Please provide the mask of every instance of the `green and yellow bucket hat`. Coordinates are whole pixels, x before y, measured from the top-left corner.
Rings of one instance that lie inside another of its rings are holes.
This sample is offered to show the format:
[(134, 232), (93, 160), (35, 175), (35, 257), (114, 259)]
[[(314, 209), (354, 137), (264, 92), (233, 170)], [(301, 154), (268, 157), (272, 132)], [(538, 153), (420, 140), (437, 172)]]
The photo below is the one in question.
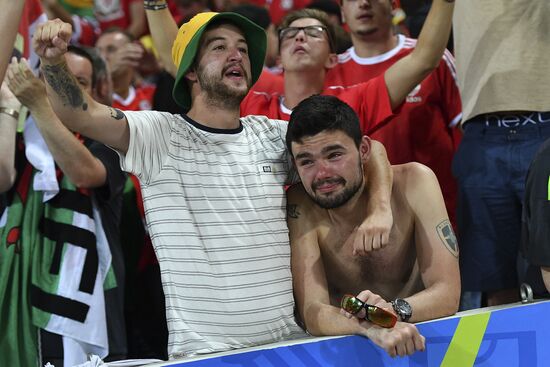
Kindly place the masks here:
[(186, 23), (181, 26), (173, 45), (172, 52), (172, 57), (174, 64), (178, 66), (173, 93), (173, 97), (176, 103), (188, 111), (191, 106), (191, 94), (185, 79), (185, 75), (192, 64), (198, 51), (200, 40), (208, 25), (214, 21), (226, 21), (238, 27), (244, 34), (249, 49), (248, 54), (250, 59), (252, 83), (256, 82), (262, 71), (265, 57), (267, 41), (265, 31), (260, 27), (246, 18), (236, 13), (226, 12), (222, 13), (210, 12), (204, 12), (196, 15)]

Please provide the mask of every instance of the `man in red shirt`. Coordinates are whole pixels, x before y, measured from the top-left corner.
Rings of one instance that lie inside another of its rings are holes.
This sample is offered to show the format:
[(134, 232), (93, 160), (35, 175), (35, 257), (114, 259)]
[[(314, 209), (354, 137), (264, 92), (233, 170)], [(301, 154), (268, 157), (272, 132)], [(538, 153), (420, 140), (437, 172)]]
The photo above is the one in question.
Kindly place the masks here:
[[(391, 164), (400, 164), (415, 161), (425, 164), (434, 171), (441, 185), (451, 223), (455, 224), (455, 215), (457, 187), (451, 172), (451, 163), (462, 134), (457, 127), (462, 117), (462, 110), (453, 56), (446, 50), (436, 69), (417, 85), (407, 97), (399, 113), (392, 117), (387, 125), (373, 133), (371, 137), (383, 143), (386, 147)], [(392, 7), (396, 0), (379, 0), (375, 1), (355, 0), (342, 0), (342, 15), (350, 30), (353, 46), (338, 57), (338, 64), (327, 74), (325, 87), (346, 87), (368, 81), (381, 75), (398, 61), (411, 54), (417, 45), (416, 40), (393, 34), (392, 17)]]
[(109, 65), (113, 82), (113, 107), (123, 110), (130, 110), (135, 111), (151, 109), (153, 96), (155, 90), (154, 86), (147, 85), (136, 87), (133, 84), (137, 67), (142, 59), (144, 52), (143, 47), (133, 42), (133, 39), (131, 35), (121, 30), (112, 29), (105, 32), (101, 35), (96, 43), (96, 47), (105, 59)]
[(290, 14), (281, 25), (280, 34), (280, 52), (285, 75), (285, 95), (258, 93), (251, 92), (241, 104), (241, 112), (243, 116), (251, 114), (266, 115), (271, 118), (288, 119), (293, 108), (304, 99), (314, 94), (326, 94), (335, 95), (350, 105), (359, 115), (363, 134), (370, 134), (383, 126), (391, 115), (418, 83), (424, 79), (438, 64), (448, 39), (453, 6), (446, 0), (435, 0), (424, 27), (424, 32), (416, 49), (390, 68), (383, 74), (365, 83), (349, 88), (323, 88), (327, 71), (337, 65), (337, 57), (334, 51), (334, 32), (325, 14), (311, 9), (305, 9)]
[(96, 19), (98, 20), (101, 30), (104, 31), (112, 27), (118, 27), (127, 31), (135, 38), (139, 38), (146, 32), (147, 28), (145, 14), (141, 0), (94, 0), (94, 7)]

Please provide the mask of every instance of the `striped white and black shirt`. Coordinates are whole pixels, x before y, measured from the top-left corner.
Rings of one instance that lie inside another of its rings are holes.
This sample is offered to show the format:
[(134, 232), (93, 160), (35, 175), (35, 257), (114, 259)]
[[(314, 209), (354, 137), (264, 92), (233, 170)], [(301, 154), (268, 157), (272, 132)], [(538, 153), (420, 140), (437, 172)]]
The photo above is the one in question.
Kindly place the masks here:
[(191, 355), (239, 348), (307, 336), (295, 322), (290, 263), (290, 250), (285, 211), (286, 202), (284, 187), (289, 170), (285, 141), (287, 122), (256, 116), (241, 117), (241, 127), (231, 130), (212, 129), (199, 124), (186, 116), (151, 111), (125, 112), (130, 128), (130, 144), (126, 156), (121, 155), (121, 165), (123, 169), (136, 175), (140, 180), (149, 232), (159, 261), (166, 302), (169, 334), (168, 353), (172, 356)]

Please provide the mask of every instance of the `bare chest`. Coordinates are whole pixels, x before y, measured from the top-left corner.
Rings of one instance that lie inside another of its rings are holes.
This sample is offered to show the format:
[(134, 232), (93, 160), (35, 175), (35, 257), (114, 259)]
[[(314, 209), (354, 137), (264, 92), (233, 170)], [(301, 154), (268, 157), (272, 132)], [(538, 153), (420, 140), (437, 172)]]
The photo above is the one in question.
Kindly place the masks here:
[(389, 243), (385, 248), (371, 252), (365, 256), (354, 256), (352, 252), (354, 236), (352, 232), (354, 228), (332, 228), (321, 234), (321, 251), (332, 303), (338, 304), (341, 296), (348, 293), (355, 294), (368, 289), (388, 300), (403, 296), (404, 293), (417, 292), (421, 286), (420, 276), (416, 259), (416, 250), (414, 242), (414, 225), (411, 219), (394, 218), (395, 222), (391, 230)]

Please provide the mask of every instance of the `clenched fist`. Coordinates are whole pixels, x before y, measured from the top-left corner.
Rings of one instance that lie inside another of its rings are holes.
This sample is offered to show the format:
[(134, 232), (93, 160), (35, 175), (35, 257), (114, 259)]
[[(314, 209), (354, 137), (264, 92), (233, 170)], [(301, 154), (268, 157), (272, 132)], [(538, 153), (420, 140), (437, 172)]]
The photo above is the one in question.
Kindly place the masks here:
[(69, 23), (65, 23), (58, 19), (54, 19), (41, 24), (37, 27), (33, 36), (33, 47), (36, 53), (41, 59), (42, 62), (46, 64), (57, 64), (63, 61), (63, 56), (66, 52), (72, 35), (72, 27)]

